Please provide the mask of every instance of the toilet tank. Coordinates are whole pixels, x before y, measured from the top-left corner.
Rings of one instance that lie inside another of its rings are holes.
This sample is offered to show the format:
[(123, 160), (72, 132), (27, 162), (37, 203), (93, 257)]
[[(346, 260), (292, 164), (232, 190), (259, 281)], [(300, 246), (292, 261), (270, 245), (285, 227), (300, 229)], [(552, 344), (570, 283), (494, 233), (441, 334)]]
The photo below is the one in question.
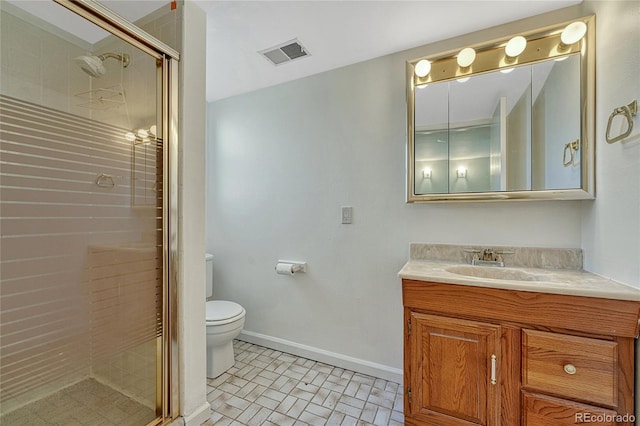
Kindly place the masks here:
[(213, 261), (214, 255), (207, 253), (205, 257), (206, 265), (206, 283), (205, 281), (206, 288), (206, 292), (207, 298), (213, 297)]

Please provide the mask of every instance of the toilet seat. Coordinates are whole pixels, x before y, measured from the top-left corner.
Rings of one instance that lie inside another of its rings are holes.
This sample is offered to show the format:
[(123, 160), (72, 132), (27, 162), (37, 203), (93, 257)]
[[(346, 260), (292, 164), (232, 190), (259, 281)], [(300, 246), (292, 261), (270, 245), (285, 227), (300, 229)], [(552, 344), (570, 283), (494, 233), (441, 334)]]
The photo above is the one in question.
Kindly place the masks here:
[(242, 306), (234, 302), (221, 300), (206, 301), (206, 325), (222, 325), (231, 323), (240, 319), (245, 315), (246, 311)]

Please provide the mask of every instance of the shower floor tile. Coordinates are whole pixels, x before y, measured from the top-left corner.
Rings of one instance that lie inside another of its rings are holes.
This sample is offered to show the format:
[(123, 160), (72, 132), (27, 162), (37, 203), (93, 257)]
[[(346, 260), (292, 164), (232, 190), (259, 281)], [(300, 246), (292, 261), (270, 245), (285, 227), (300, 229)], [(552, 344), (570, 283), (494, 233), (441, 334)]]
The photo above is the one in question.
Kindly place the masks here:
[(392, 426), (404, 424), (403, 407), (403, 390), (399, 384), (244, 342), (235, 340), (234, 344), (236, 363), (231, 369), (216, 379), (208, 379), (208, 399), (212, 408), (212, 417), (202, 426), (251, 425), (387, 425)]
[(87, 379), (44, 398), (22, 407), (0, 417), (0, 425), (23, 426), (43, 426), (47, 425), (74, 426), (144, 426), (156, 417), (154, 410), (137, 402), (117, 391), (92, 379)]

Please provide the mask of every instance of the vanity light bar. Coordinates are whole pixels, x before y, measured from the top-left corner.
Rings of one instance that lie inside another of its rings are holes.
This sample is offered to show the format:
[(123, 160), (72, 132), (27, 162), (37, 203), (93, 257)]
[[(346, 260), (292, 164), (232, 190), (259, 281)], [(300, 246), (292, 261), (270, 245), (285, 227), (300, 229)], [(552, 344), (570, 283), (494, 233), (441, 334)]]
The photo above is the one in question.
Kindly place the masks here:
[(526, 33), (502, 39), (491, 45), (478, 50), (468, 47), (456, 52), (449, 52), (444, 56), (418, 58), (408, 62), (408, 66), (413, 68), (413, 78), (414, 86), (420, 86), (425, 84), (453, 79), (459, 79), (472, 74), (484, 73), (525, 64), (533, 63), (552, 58), (560, 58), (581, 52), (593, 17), (588, 17), (582, 19), (551, 27), (544, 30)]

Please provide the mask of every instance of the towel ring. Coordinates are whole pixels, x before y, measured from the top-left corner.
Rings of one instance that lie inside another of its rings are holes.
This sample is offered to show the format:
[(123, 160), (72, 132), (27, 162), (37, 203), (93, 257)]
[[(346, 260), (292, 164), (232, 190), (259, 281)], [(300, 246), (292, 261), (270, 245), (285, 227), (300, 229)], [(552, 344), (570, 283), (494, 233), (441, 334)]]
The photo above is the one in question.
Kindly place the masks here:
[(573, 141), (565, 144), (563, 152), (563, 167), (567, 167), (574, 164), (575, 158), (575, 154), (580, 148), (579, 138)]
[[(609, 117), (607, 126), (606, 131), (606, 139), (607, 143), (611, 144), (625, 138), (631, 134), (633, 127), (633, 118), (637, 112), (637, 99), (626, 105), (622, 106), (614, 109)], [(626, 131), (617, 136), (613, 137), (610, 136), (611, 125), (614, 117), (618, 115), (622, 115), (626, 118), (628, 127)]]

